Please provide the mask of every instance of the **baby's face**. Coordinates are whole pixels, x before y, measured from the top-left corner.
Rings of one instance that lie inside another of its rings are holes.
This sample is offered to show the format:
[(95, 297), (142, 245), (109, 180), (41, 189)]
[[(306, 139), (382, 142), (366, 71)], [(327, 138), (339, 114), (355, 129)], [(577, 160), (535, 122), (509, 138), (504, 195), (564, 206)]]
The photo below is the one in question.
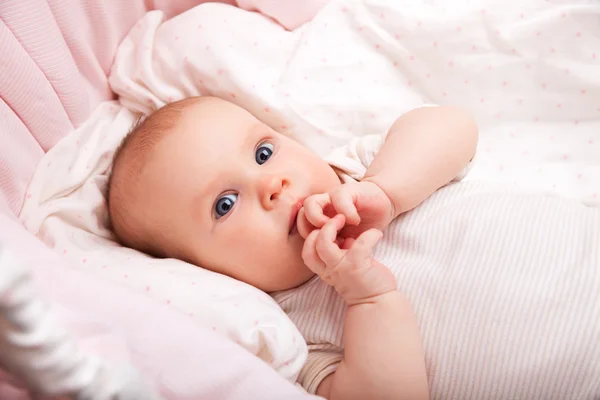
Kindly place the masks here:
[(295, 229), (296, 215), (304, 198), (312, 194), (330, 191), (341, 182), (330, 166), (310, 150), (271, 129), (244, 110), (226, 101), (212, 100), (188, 105), (173, 131), (158, 144), (140, 178), (145, 193), (144, 202), (145, 212), (157, 213), (172, 246), (176, 247), (178, 256), (202, 267), (231, 276), (268, 292), (292, 288), (305, 282), (314, 275), (304, 264), (301, 257), (303, 239)]

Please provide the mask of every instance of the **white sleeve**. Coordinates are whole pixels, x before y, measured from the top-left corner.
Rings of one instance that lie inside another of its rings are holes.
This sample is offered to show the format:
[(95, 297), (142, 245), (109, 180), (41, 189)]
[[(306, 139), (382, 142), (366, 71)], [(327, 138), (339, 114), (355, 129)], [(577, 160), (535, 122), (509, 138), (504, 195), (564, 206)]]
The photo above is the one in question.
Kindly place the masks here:
[[(332, 151), (325, 159), (336, 171), (342, 182), (346, 182), (350, 180), (360, 181), (364, 176), (369, 166), (385, 141), (384, 135), (369, 135), (352, 139), (349, 144)], [(459, 173), (452, 181), (460, 181), (467, 175), (472, 166), (474, 158)], [(421, 107), (430, 107), (434, 105), (425, 105)]]

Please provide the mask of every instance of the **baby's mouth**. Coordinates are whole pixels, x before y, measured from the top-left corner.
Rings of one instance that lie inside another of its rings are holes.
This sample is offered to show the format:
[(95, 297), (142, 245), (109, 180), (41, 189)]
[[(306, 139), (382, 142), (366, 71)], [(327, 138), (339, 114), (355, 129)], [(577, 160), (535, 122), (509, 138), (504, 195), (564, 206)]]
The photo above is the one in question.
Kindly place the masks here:
[(297, 233), (298, 232), (297, 227), (297, 216), (300, 209), (302, 208), (303, 202), (301, 199), (293, 204), (291, 208), (291, 212), (289, 222), (289, 235), (292, 235)]

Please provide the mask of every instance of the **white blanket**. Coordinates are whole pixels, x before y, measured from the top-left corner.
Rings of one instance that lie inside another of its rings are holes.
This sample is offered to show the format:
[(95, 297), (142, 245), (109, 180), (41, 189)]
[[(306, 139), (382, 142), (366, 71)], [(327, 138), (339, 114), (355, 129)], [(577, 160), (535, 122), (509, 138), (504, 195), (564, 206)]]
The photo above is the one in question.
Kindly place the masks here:
[[(264, 17), (220, 4), (204, 4), (164, 23), (161, 11), (151, 12), (133, 28), (118, 50), (110, 81), (122, 104), (134, 111), (148, 112), (170, 101), (193, 95), (210, 94), (220, 96), (247, 108), (270, 125), (323, 154), (355, 136), (383, 132), (398, 115), (425, 102), (465, 106), (476, 116), (482, 130), (478, 158), (469, 179), (488, 179), (553, 191), (588, 202), (597, 202), (600, 191), (600, 5), (588, 0), (510, 2), (495, 0), (425, 1), (342, 0), (329, 3), (312, 22), (291, 33)], [(114, 105), (105, 105), (83, 129), (69, 136), (47, 154), (35, 173), (21, 216), (29, 230), (67, 256), (79, 261), (80, 268), (122, 283), (165, 301), (234, 339), (293, 380), (307, 355), (299, 333), (270, 300), (251, 288), (173, 260), (159, 261), (116, 247), (108, 230), (103, 192), (112, 152), (134, 117)]]

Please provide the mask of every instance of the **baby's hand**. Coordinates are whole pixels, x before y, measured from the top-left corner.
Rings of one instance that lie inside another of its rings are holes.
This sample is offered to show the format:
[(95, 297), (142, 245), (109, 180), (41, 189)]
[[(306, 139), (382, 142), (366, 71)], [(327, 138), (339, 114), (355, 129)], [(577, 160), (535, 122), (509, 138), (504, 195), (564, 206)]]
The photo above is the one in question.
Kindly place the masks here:
[(361, 234), (371, 229), (385, 230), (394, 217), (394, 206), (392, 201), (378, 185), (369, 181), (362, 181), (343, 184), (329, 193), (317, 194), (310, 196), (304, 200), (303, 206), (300, 210), (297, 217), (297, 227), (301, 236), (306, 239), (313, 230), (321, 228), (336, 214), (345, 215), (346, 225), (340, 233), (340, 237), (356, 239)]
[(364, 232), (357, 238), (336, 239), (338, 231), (344, 227), (345, 221), (344, 215), (339, 214), (326, 222), (321, 229), (314, 229), (305, 240), (302, 255), (305, 264), (323, 280), (335, 289), (344, 299), (348, 305), (353, 305), (368, 302), (375, 297), (396, 290), (397, 286), (394, 276), (389, 269), (371, 257), (371, 250), (382, 237), (382, 232), (376, 229), (370, 229)]

